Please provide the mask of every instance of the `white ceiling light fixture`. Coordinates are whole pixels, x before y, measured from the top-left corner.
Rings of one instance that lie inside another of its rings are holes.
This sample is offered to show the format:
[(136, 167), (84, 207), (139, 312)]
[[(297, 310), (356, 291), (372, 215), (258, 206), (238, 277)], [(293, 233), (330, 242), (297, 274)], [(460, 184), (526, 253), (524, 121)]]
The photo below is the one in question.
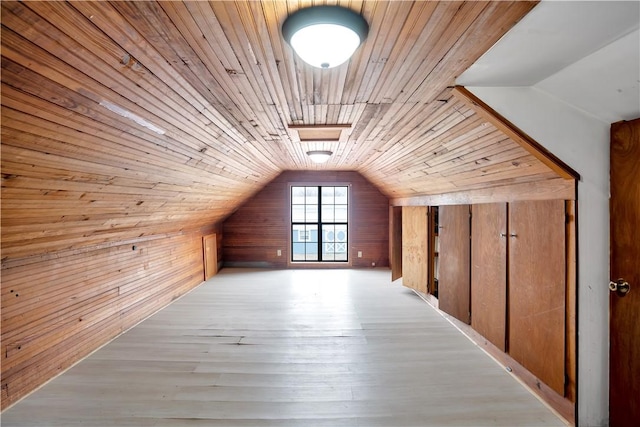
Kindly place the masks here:
[(369, 27), (365, 19), (357, 13), (349, 9), (338, 6), (315, 6), (301, 9), (290, 15), (284, 22), (282, 26), (282, 33), (285, 40), (289, 43), (300, 58), (314, 67), (326, 69), (335, 67), (347, 61), (367, 36)]
[(314, 163), (325, 163), (330, 157), (333, 153), (330, 151), (320, 150), (316, 150), (314, 151), (308, 151), (307, 154)]

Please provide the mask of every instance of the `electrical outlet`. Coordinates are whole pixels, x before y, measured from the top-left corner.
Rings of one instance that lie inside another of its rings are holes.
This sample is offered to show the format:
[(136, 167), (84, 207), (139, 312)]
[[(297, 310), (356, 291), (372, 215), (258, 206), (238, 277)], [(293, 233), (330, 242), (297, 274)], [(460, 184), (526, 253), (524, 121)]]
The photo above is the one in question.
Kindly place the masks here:
[(362, 258), (362, 251), (358, 251), (357, 254), (358, 258)]
[(374, 262), (372, 262), (372, 267), (375, 267), (376, 265), (376, 263)]
[(282, 256), (282, 252), (281, 249), (278, 249), (277, 251), (277, 255), (278, 257)]

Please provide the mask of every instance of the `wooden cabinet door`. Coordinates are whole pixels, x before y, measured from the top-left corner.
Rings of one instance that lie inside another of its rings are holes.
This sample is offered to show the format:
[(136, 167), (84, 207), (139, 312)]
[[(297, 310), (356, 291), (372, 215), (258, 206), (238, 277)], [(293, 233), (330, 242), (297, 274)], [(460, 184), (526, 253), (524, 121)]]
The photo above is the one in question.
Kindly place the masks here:
[(203, 236), (204, 278), (205, 281), (212, 277), (217, 273), (217, 243), (216, 234), (210, 234), (212, 235)]
[(565, 203), (561, 200), (517, 202), (509, 204), (509, 232), (508, 315), (509, 319), (508, 342), (508, 352), (518, 362), (561, 395), (564, 395), (565, 367), (565, 289), (566, 275), (565, 240)]
[(428, 241), (427, 232), (427, 206), (406, 206), (402, 208), (402, 265), (403, 285), (423, 293), (427, 294)]
[(632, 121), (616, 123), (611, 126), (611, 172), (610, 227), (611, 233), (610, 272), (612, 280), (625, 279), (630, 285), (630, 292), (625, 295), (611, 291), (610, 300), (610, 388), (609, 399), (611, 427), (637, 426), (640, 420), (640, 238), (640, 118)]
[(507, 203), (496, 203), (494, 204), (480, 204), (472, 206), (471, 243), (471, 326), (502, 351), (506, 351), (507, 267)]
[(439, 276), (438, 303), (441, 310), (468, 324), (470, 320), (470, 214), (469, 205), (457, 205), (453, 206), (440, 206), (438, 211), (440, 228), (439, 233)]
[(390, 242), (389, 240), (390, 248), (391, 280), (394, 281), (402, 277), (402, 207), (392, 206), (390, 209), (390, 225), (389, 229), (390, 233)]

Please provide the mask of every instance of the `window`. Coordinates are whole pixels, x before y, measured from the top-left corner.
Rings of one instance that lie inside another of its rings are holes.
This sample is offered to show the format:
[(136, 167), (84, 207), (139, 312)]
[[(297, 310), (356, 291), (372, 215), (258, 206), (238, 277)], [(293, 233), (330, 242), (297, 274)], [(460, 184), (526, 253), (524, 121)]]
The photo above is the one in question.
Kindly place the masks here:
[(292, 262), (312, 261), (317, 262), (348, 262), (348, 186), (291, 186), (291, 246)]

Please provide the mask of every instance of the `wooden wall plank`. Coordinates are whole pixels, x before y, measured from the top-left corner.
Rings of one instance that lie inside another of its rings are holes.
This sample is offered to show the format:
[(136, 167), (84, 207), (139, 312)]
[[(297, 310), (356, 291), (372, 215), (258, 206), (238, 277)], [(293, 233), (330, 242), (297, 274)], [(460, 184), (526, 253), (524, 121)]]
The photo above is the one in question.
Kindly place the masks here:
[(395, 206), (430, 205), (443, 205), (476, 204), (496, 202), (509, 202), (521, 200), (576, 200), (576, 182), (559, 178), (550, 180), (529, 182), (489, 187), (481, 189), (450, 192), (431, 196), (430, 195), (391, 199), (391, 204)]
[(509, 122), (489, 106), (463, 87), (457, 86), (453, 92), (454, 96), (466, 102), (479, 114), (499, 129), (506, 135), (518, 143), (530, 153), (560, 176), (566, 179), (579, 179), (580, 177), (578, 173), (551, 153), (522, 131)]
[(2, 407), (5, 408), (106, 342), (202, 282), (203, 275), (202, 236), (219, 228), (210, 227), (168, 237), (125, 242), (101, 248), (87, 249), (80, 252), (59, 252), (58, 256), (22, 263), (2, 263), (3, 282), (1, 299), (2, 313), (2, 384), (3, 394)]
[[(224, 260), (227, 265), (260, 265), (274, 267), (285, 267), (289, 265), (290, 253), (289, 243), (290, 239), (290, 208), (289, 184), (308, 184), (316, 185), (351, 184), (351, 211), (349, 236), (350, 240), (349, 256), (351, 267), (371, 267), (374, 262), (376, 266), (389, 267), (389, 210), (388, 199), (356, 172), (330, 171), (291, 171), (284, 172), (248, 201), (224, 222)], [(362, 258), (356, 257), (357, 251), (362, 251)], [(281, 256), (277, 256), (277, 250), (281, 250)]]

